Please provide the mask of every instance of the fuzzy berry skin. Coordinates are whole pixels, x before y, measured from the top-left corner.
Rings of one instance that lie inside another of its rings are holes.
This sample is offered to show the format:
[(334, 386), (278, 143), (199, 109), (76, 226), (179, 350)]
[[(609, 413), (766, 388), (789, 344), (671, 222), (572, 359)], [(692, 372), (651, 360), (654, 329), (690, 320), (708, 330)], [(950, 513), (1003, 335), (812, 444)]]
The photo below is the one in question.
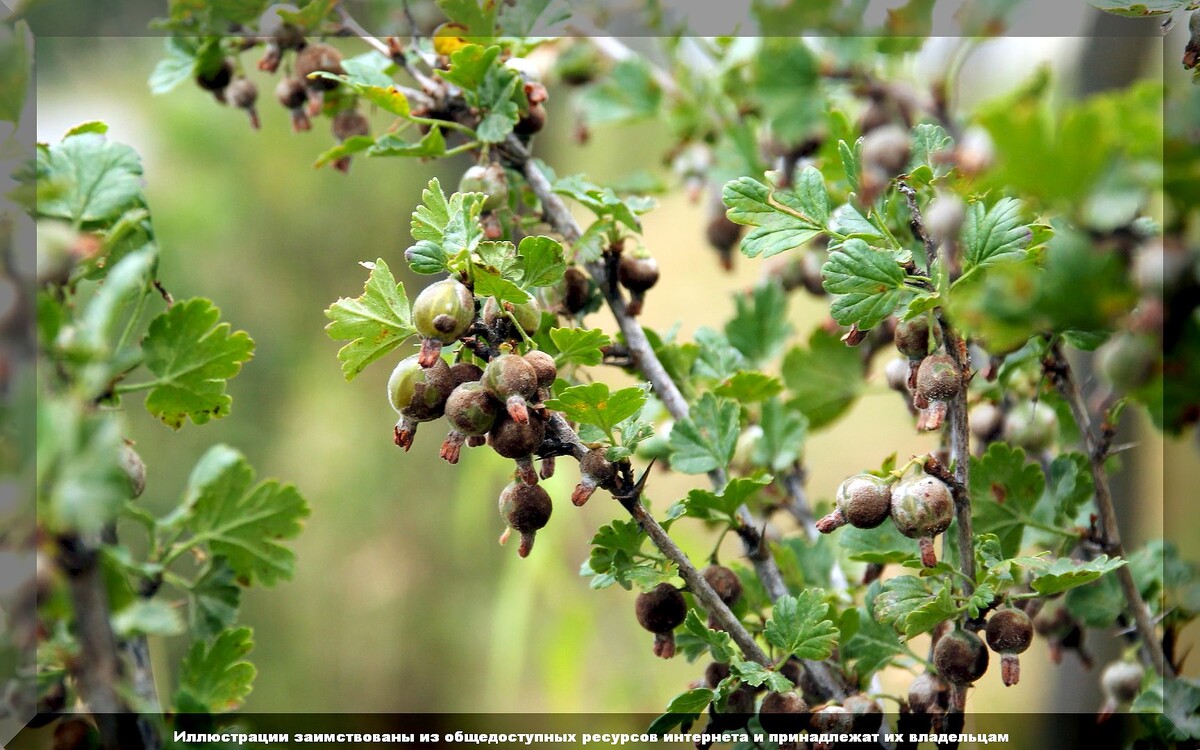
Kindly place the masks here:
[(657, 262), (652, 257), (636, 257), (632, 255), (623, 255), (618, 266), (618, 279), (623, 287), (638, 294), (647, 291), (655, 286), (659, 279), (659, 270)]
[(717, 689), (718, 685), (731, 674), (731, 669), (729, 664), (714, 661), (708, 664), (705, 670), (704, 677), (704, 684), (711, 689)]
[(261, 127), (256, 108), (256, 104), (258, 97), (258, 87), (251, 81), (244, 78), (237, 78), (231, 82), (225, 91), (226, 101), (233, 106), (246, 111), (250, 119), (252, 128), (257, 130)]
[(292, 119), (293, 132), (305, 132), (311, 130), (311, 123), (304, 107), (308, 97), (307, 89), (301, 79), (293, 77), (284, 77), (277, 83), (274, 93), (278, 102), (290, 111)]
[(585, 504), (597, 488), (612, 489), (616, 486), (617, 473), (616, 466), (607, 459), (604, 448), (597, 448), (590, 451), (580, 459), (581, 480), (574, 490), (571, 497), (572, 503), (578, 507)]
[(505, 404), (509, 415), (515, 422), (524, 423), (530, 421), (527, 403), (536, 398), (538, 386), (538, 376), (532, 365), (521, 356), (513, 354), (505, 354), (491, 360), (485, 369), (482, 381), (489, 393), (498, 400)]
[(427, 286), (417, 297), (412, 306), (412, 317), (415, 328), (423, 338), (420, 359), (423, 366), (429, 366), (438, 357), (442, 345), (452, 343), (464, 334), (473, 322), (475, 314), (474, 298), (469, 289), (454, 279), (446, 279)]
[(452, 464), (457, 463), (461, 452), (461, 447), (469, 437), (479, 437), (487, 434), (495, 424), (499, 415), (499, 406), (486, 391), (480, 382), (476, 380), (463, 383), (454, 388), (446, 402), (445, 414), (451, 426), (451, 430), (441, 448), (440, 457)]
[(511, 312), (512, 316), (528, 337), (534, 335), (540, 327), (541, 321), (541, 306), (535, 299), (531, 298), (525, 303), (498, 302), (494, 297), (490, 297), (483, 303), (482, 314), (483, 322), (490, 328), (499, 332), (507, 339), (516, 340), (520, 338), (520, 334), (512, 327), (512, 321), (505, 312)]
[(661, 583), (653, 589), (639, 595), (635, 602), (636, 617), (641, 626), (656, 636), (654, 648), (655, 655), (667, 659), (673, 657), (675, 650), (673, 631), (683, 623), (687, 613), (687, 604), (682, 594), (673, 586), (667, 583)]
[(931, 347), (931, 327), (933, 336), (932, 348), (940, 346), (942, 339), (940, 326), (931, 326), (929, 315), (922, 315), (910, 320), (902, 320), (897, 323), (894, 336), (894, 344), (899, 352), (911, 360), (921, 360), (929, 354)]
[(858, 733), (877, 733), (882, 726), (883, 716), (882, 710), (878, 703), (865, 695), (858, 693), (849, 696), (842, 701), (843, 708), (853, 716), (852, 731)]
[(794, 692), (770, 692), (765, 696), (759, 709), (759, 721), (765, 731), (777, 734), (794, 734), (806, 729), (810, 720), (808, 703), (801, 696)]
[(333, 135), (341, 142), (356, 136), (364, 136), (370, 134), (370, 127), (368, 119), (356, 108), (339, 111), (333, 119), (331, 127)]
[(920, 544), (922, 563), (928, 567), (936, 567), (936, 557), (931, 539), (946, 530), (954, 519), (954, 503), (952, 493), (947, 485), (934, 477), (924, 476), (904, 479), (892, 489), (891, 504), (891, 516), (898, 529), (907, 537), (917, 539)]
[(986, 672), (989, 661), (988, 651), (979, 636), (968, 631), (955, 629), (942, 636), (934, 649), (933, 662), (940, 676), (947, 681), (956, 685), (968, 685), (976, 681)]
[(218, 66), (210, 71), (204, 71), (198, 74), (195, 79), (198, 86), (216, 95), (219, 100), (225, 101), (223, 93), (232, 80), (234, 73), (234, 66), (231, 60), (224, 58)]
[(324, 78), (308, 78), (312, 73), (323, 72), (341, 76), (344, 72), (341, 52), (328, 44), (316, 43), (305, 47), (297, 56), (295, 66), (295, 75), (302, 80), (309, 89), (323, 91), (330, 91), (338, 86), (338, 82)]
[(458, 192), (463, 193), (471, 192), (484, 194), (486, 198), (482, 206), (482, 211), (493, 211), (507, 204), (509, 192), (508, 181), (502, 166), (494, 162), (487, 165), (475, 165), (467, 169), (460, 179)]
[(544, 389), (551, 388), (557, 377), (557, 368), (553, 357), (541, 350), (531, 350), (525, 354), (524, 358), (533, 368), (537, 378), (538, 387)]
[(538, 476), (533, 464), (533, 455), (541, 445), (545, 435), (545, 424), (540, 416), (535, 413), (530, 415), (526, 422), (517, 422), (503, 412), (488, 435), (488, 442), (499, 455), (516, 460), (518, 468), (518, 475), (522, 482), (532, 485), (537, 483)]
[(527, 557), (532, 548), (537, 531), (545, 527), (552, 513), (552, 502), (548, 493), (540, 486), (514, 483), (507, 486), (500, 496), (499, 503), (500, 514), (509, 528), (518, 533), (521, 538), (518, 554), (522, 558)]
[(884, 479), (868, 474), (859, 474), (846, 480), (839, 486), (836, 496), (836, 510), (818, 521), (815, 527), (822, 533), (829, 533), (839, 527), (848, 523), (857, 528), (867, 529), (876, 528), (887, 520), (891, 509), (891, 490), (890, 483)]
[(455, 387), (473, 381), (479, 381), (483, 375), (483, 369), (473, 363), (467, 362), (458, 362), (450, 367), (451, 377)]
[(1049, 404), (1043, 402), (1023, 401), (1012, 407), (1006, 416), (1003, 430), (1003, 434), (1006, 441), (1032, 452), (1038, 452), (1048, 449), (1057, 438), (1059, 429), (1057, 414)]
[(921, 714), (942, 713), (948, 709), (950, 697), (950, 685), (935, 673), (927, 672), (917, 676), (910, 685), (908, 696), (908, 705), (912, 712)]
[(702, 573), (705, 580), (726, 606), (733, 606), (741, 597), (743, 593), (743, 586), (737, 575), (731, 569), (718, 565), (709, 565)]
[(588, 275), (574, 265), (566, 269), (563, 279), (563, 307), (568, 314), (577, 315), (586, 308), (591, 297), (591, 289)]
[(1019, 662), (1017, 655), (1027, 650), (1033, 639), (1033, 623), (1024, 611), (1013, 608), (1004, 608), (993, 613), (989, 619), (986, 628), (986, 639), (989, 647), (1001, 655), (1002, 679), (1006, 686), (1016, 685), (1019, 680)]
[(918, 399), (930, 402), (948, 402), (958, 395), (962, 387), (961, 373), (953, 359), (947, 355), (932, 355), (924, 358), (918, 370), (915, 393)]
[(417, 424), (438, 419), (444, 412), (446, 401), (452, 389), (449, 368), (439, 357), (432, 366), (427, 368), (420, 366), (417, 355), (401, 361), (394, 369), (388, 381), (388, 400), (401, 418), (395, 429), (395, 443), (407, 451), (411, 447)]
[(908, 130), (898, 125), (891, 124), (874, 129), (865, 136), (861, 148), (861, 158), (864, 168), (881, 171), (889, 177), (898, 175), (908, 163), (911, 152), (911, 140)]

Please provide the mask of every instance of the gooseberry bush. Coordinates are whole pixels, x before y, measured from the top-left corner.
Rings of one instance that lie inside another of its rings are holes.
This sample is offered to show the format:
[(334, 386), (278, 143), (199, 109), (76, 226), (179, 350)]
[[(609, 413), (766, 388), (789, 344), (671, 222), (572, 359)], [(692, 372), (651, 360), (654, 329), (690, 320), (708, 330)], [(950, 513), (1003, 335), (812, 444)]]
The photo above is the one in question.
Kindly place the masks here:
[[(979, 43), (964, 39), (932, 81), (905, 74), (930, 30), (932, 3), (911, 2), (890, 13), (882, 36), (831, 36), (856, 27), (849, 9), (792, 21), (783, 9), (756, 7), (757, 20), (790, 36), (751, 38), (665, 35), (644, 55), (611, 38), (542, 36), (565, 16), (553, 2), (440, 0), (438, 25), (400, 37), (373, 37), (341, 4), (315, 0), (299, 5), (169, 3), (166, 55), (149, 80), (158, 93), (189, 82), (258, 123), (258, 79), (276, 74), (275, 96), (300, 132), (326, 121), (334, 141), (314, 163), (347, 172), (356, 158), (395, 158), (410, 171), (434, 159), (468, 160), (457, 186), (430, 179), (411, 215), (411, 234), (367, 259), (364, 290), (325, 309), (346, 382), (373, 365), (392, 369), (379, 434), (405, 451), (437, 446), (442, 459), (468, 470), (479, 448), (512, 460), (511, 483), (497, 488), (500, 543), (515, 534), (516, 555), (529, 556), (558, 513), (611, 496), (616, 518), (597, 530), (580, 571), (593, 588), (624, 587), (653, 656), (696, 661), (696, 684), (664, 699), (653, 732), (707, 725), (709, 732), (879, 732), (888, 712), (904, 735), (961, 729), (971, 686), (996, 664), (1004, 684), (1020, 690), (1020, 655), (1038, 637), (1090, 664), (1083, 638), (1121, 638), (1124, 656), (1097, 671), (1108, 702), (1098, 712), (1142, 711), (1142, 733), (1165, 743), (1199, 738), (1200, 685), (1182, 677), (1177, 635), (1200, 611), (1194, 566), (1163, 540), (1128, 549), (1118, 526), (1119, 422), (1134, 408), (1170, 435), (1192, 428), (1200, 413), (1194, 392), (1200, 337), (1195, 314), (1196, 262), (1184, 245), (1196, 230), (1198, 195), (1163, 172), (1163, 151), (1195, 166), (1188, 119), (1156, 81), (1063, 103), (1048, 69), (971, 107), (961, 105), (956, 71)], [(146, 407), (174, 429), (228, 413), (224, 384), (251, 355), (250, 339), (229, 329), (209, 300), (175, 301), (153, 282), (158, 256), (134, 157), (90, 123), (37, 153), (37, 212), (54, 268), (39, 272), (39, 351), (50, 366), (38, 383), (39, 544), (56, 565), (39, 653), (41, 701), (72, 690), (100, 715), (106, 699), (145, 709), (125, 691), (96, 692), (74, 652), (90, 662), (78, 576), (108, 574), (106, 638), (134, 651), (144, 634), (179, 633), (183, 621), (163, 601), (164, 589), (187, 598), (193, 640), (172, 705), (181, 714), (232, 708), (248, 690), (248, 630), (232, 628), (239, 586), (287, 579), (293, 560), (277, 541), (297, 533), (305, 502), (288, 486), (258, 484), (236, 450), (218, 446), (199, 461), (176, 512), (156, 519), (134, 504), (115, 406), (146, 390)], [(762, 273), (723, 328), (650, 330), (638, 318), (665, 279), (641, 233), (657, 192), (679, 188), (704, 205), (713, 263), (753, 263)], [(807, 488), (804, 447), (845, 416), (872, 381), (885, 382), (907, 406), (914, 431), (936, 434), (937, 449), (854, 456), (860, 470), (835, 488)], [(584, 143), (591, 129), (654, 118), (669, 136), (668, 177), (647, 188), (603, 184), (537, 158), (538, 133), (569, 128)], [(127, 518), (151, 539), (145, 559), (136, 559), (110, 533), (117, 518)], [(804, 325), (780, 312), (800, 293), (823, 299), (829, 315)], [(696, 478), (683, 498), (659, 496), (654, 478), (665, 470)], [(672, 533), (687, 523), (709, 531), (712, 551), (683, 550)], [(579, 469), (570, 503), (547, 492), (540, 480)], [(911, 672), (907, 695), (885, 696), (878, 679), (886, 669)], [(966, 34), (996, 33), (1006, 16), (979, 12)], [(417, 292), (396, 279), (402, 266), (431, 280)], [(186, 576), (169, 566), (200, 547), (199, 567)], [(1153, 14), (1185, 10), (1180, 2), (1123, 8)], [(607, 385), (605, 367), (637, 379), (629, 388)], [(551, 95), (570, 99), (571, 108), (548, 108)], [(147, 305), (165, 308), (142, 327)]]

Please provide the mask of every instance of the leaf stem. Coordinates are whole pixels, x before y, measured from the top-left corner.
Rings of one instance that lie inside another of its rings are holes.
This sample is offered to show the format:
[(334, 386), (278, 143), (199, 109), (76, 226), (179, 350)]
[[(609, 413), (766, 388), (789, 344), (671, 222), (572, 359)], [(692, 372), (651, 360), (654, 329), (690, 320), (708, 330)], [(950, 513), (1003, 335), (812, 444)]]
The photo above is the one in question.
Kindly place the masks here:
[(139, 383), (125, 383), (116, 385), (112, 390), (112, 394), (119, 395), (149, 390), (160, 385), (160, 381), (148, 381)]

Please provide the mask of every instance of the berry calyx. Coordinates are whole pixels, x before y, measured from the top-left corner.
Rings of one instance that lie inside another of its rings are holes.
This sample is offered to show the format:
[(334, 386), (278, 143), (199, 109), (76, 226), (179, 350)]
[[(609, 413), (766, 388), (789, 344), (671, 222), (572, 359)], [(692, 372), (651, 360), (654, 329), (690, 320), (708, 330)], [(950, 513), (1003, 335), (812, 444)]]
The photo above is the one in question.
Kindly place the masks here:
[(935, 567), (937, 562), (932, 539), (946, 530), (954, 518), (954, 503), (950, 488), (943, 482), (933, 477), (924, 476), (904, 479), (892, 489), (891, 502), (891, 514), (893, 521), (902, 534), (919, 541), (922, 563), (927, 567)]
[(441, 457), (451, 463), (457, 463), (462, 445), (469, 436), (485, 436), (494, 426), (499, 414), (499, 408), (480, 382), (470, 381), (456, 386), (445, 403), (445, 415), (452, 429), (442, 446)]
[(311, 130), (311, 122), (304, 108), (308, 96), (306, 86), (301, 79), (294, 77), (284, 77), (277, 83), (274, 94), (279, 103), (291, 112), (293, 132), (304, 132)]
[(986, 631), (986, 639), (989, 647), (1001, 655), (1002, 680), (1007, 687), (1017, 684), (1019, 680), (1019, 660), (1017, 655), (1027, 650), (1033, 639), (1033, 623), (1024, 611), (1013, 608), (1004, 608), (993, 613), (987, 622)]
[(928, 315), (921, 315), (910, 320), (902, 320), (897, 323), (894, 335), (894, 343), (898, 351), (911, 360), (920, 360), (926, 357), (931, 350), (941, 345), (942, 337), (940, 326), (930, 326), (930, 319)]
[(741, 597), (743, 593), (743, 586), (736, 573), (726, 567), (714, 564), (707, 567), (702, 573), (704, 579), (726, 606), (733, 606)]
[(585, 504), (597, 488), (611, 489), (616, 485), (617, 471), (615, 465), (607, 459), (604, 448), (596, 448), (584, 455), (580, 462), (581, 480), (574, 490), (571, 498), (573, 505), (580, 506)]
[(503, 168), (500, 164), (493, 162), (486, 165), (475, 165), (467, 169), (460, 179), (458, 193), (482, 193), (487, 197), (482, 205), (482, 211), (493, 211), (507, 204), (509, 192), (508, 181)]
[(439, 358), (428, 368), (421, 366), (416, 355), (400, 362), (394, 369), (388, 381), (388, 397), (393, 409), (402, 417), (395, 429), (395, 443), (407, 451), (411, 447), (417, 423), (431, 421), (442, 416), (452, 383), (448, 365)]
[(635, 609), (637, 620), (642, 627), (655, 635), (654, 650), (655, 655), (665, 659), (673, 658), (675, 651), (674, 630), (683, 623), (687, 613), (687, 604), (682, 594), (672, 584), (660, 583), (652, 590), (639, 594), (635, 602)]
[(1138, 665), (1124, 661), (1114, 661), (1107, 665), (1101, 675), (1101, 685), (1104, 701), (1098, 717), (1098, 721), (1104, 721), (1122, 706), (1130, 703), (1140, 694), (1144, 673), (1143, 668)]
[(506, 405), (509, 416), (517, 423), (529, 422), (527, 403), (536, 397), (538, 388), (538, 376), (532, 365), (523, 357), (513, 354), (505, 354), (491, 360), (485, 369), (482, 381), (490, 394)]
[(417, 297), (412, 306), (412, 320), (417, 331), (423, 338), (420, 359), (422, 366), (429, 366), (438, 358), (442, 345), (452, 343), (465, 333), (473, 321), (475, 312), (473, 296), (468, 288), (454, 279), (444, 279), (425, 288)]
[(836, 496), (836, 509), (816, 523), (816, 528), (822, 533), (829, 533), (839, 527), (848, 523), (857, 528), (867, 529), (879, 527), (888, 517), (891, 509), (891, 488), (888, 480), (868, 474), (860, 474), (849, 478), (839, 486)]
[(537, 483), (538, 477), (533, 465), (533, 454), (540, 446), (545, 436), (545, 424), (539, 416), (533, 415), (525, 422), (517, 422), (507, 415), (502, 414), (488, 435), (488, 440), (493, 449), (500, 455), (517, 461), (518, 475), (523, 482), (531, 485)]
[(510, 529), (520, 535), (519, 557), (528, 557), (534, 543), (536, 532), (545, 527), (552, 513), (552, 502), (548, 493), (541, 486), (514, 483), (507, 486), (502, 492), (499, 499), (499, 508), (501, 516)]
[(260, 123), (256, 108), (256, 104), (258, 96), (258, 88), (253, 82), (245, 78), (237, 78), (230, 83), (225, 92), (227, 102), (237, 108), (245, 110), (250, 119), (252, 128), (256, 130), (260, 129)]
[(968, 631), (955, 629), (940, 638), (934, 650), (933, 661), (939, 675), (948, 682), (957, 685), (968, 685), (976, 681), (986, 672), (989, 661), (988, 651), (979, 636)]

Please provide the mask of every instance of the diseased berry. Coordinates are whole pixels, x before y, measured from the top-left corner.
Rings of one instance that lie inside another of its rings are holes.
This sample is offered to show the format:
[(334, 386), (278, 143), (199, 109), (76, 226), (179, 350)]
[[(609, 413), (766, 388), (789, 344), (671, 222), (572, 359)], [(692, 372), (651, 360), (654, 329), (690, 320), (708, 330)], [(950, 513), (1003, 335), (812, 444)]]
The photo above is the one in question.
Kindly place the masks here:
[[(340, 143), (354, 137), (370, 135), (370, 125), (368, 119), (356, 109), (347, 109), (337, 113), (333, 119), (331, 126), (333, 135)], [(351, 156), (342, 156), (333, 161), (332, 166), (337, 170), (344, 173), (349, 171), (351, 160)]]
[(898, 351), (911, 360), (922, 360), (933, 350), (940, 346), (942, 341), (942, 333), (939, 325), (930, 326), (930, 315), (921, 315), (909, 320), (902, 320), (897, 323), (894, 335), (894, 343)]
[[(852, 729), (854, 718), (845, 708), (835, 705), (831, 705), (820, 709), (812, 714), (810, 718), (810, 732), (818, 734), (833, 735), (848, 734)], [(833, 747), (833, 743), (820, 742), (814, 741), (812, 747), (816, 750), (828, 750)]]
[(780, 674), (782, 675), (795, 685), (799, 685), (804, 671), (802, 662), (797, 658), (793, 656), (788, 659), (779, 669)]
[(782, 693), (770, 692), (765, 696), (759, 709), (759, 721), (765, 731), (776, 734), (797, 734), (807, 728), (810, 720), (808, 703), (799, 695), (791, 691)]
[(861, 149), (861, 158), (864, 168), (878, 169), (890, 177), (900, 174), (907, 164), (911, 153), (911, 140), (908, 130), (898, 125), (891, 124), (874, 129), (863, 138)]
[(339, 85), (339, 81), (322, 77), (309, 77), (316, 73), (328, 73), (334, 75), (344, 75), (341, 52), (325, 43), (317, 43), (305, 47), (297, 56), (295, 66), (295, 75), (304, 82), (308, 93), (308, 102), (307, 113), (311, 116), (317, 115), (323, 107), (325, 93), (334, 89)]
[(723, 203), (718, 203), (710, 213), (710, 217), (706, 226), (706, 238), (711, 247), (717, 251), (721, 266), (726, 270), (731, 270), (733, 265), (734, 252), (738, 245), (742, 234), (743, 227), (730, 220), (725, 213)]
[(232, 80), (235, 68), (233, 62), (228, 58), (223, 58), (221, 62), (211, 69), (200, 71), (195, 78), (197, 84), (203, 89), (212, 93), (220, 101), (225, 102), (225, 90)]
[(420, 361), (423, 366), (428, 366), (438, 359), (442, 345), (452, 343), (464, 334), (474, 319), (475, 312), (474, 299), (469, 289), (454, 279), (446, 279), (427, 286), (417, 297), (412, 306), (412, 319), (417, 332), (423, 337)]
[(729, 664), (715, 661), (708, 664), (705, 670), (704, 684), (708, 687), (715, 690), (723, 680), (730, 676), (731, 669)]
[(926, 714), (943, 713), (949, 708), (950, 696), (950, 685), (943, 679), (930, 671), (917, 676), (910, 685), (908, 696), (908, 704), (911, 712)]
[(1006, 415), (1003, 434), (1006, 441), (1032, 452), (1038, 452), (1048, 449), (1056, 440), (1058, 432), (1058, 421), (1057, 414), (1051, 406), (1045, 403), (1030, 401), (1023, 401), (1012, 407)]
[(491, 360), (485, 369), (482, 381), (490, 394), (506, 405), (508, 413), (514, 422), (523, 423), (529, 421), (528, 402), (536, 398), (538, 387), (538, 376), (532, 365), (521, 356), (513, 354), (505, 354)]
[(890, 389), (908, 395), (908, 388), (907, 384), (909, 379), (910, 365), (908, 360), (900, 358), (894, 358), (889, 360), (885, 367), (885, 378)]
[(538, 477), (533, 465), (533, 455), (542, 444), (545, 433), (545, 426), (542, 418), (535, 413), (529, 415), (527, 422), (517, 422), (503, 412), (488, 435), (488, 441), (499, 455), (516, 460), (520, 479), (527, 484), (536, 484)]
[(645, 293), (656, 284), (659, 278), (659, 269), (656, 261), (650, 257), (637, 257), (633, 255), (626, 254), (621, 257), (618, 267), (618, 279), (622, 286), (630, 291), (630, 300), (627, 306), (628, 313), (635, 316), (639, 314), (643, 305)]
[(582, 86), (592, 81), (604, 65), (604, 60), (591, 43), (580, 41), (576, 41), (562, 50), (556, 58), (553, 70), (560, 80), (568, 86)]
[(682, 594), (672, 584), (662, 583), (651, 590), (638, 595), (635, 604), (636, 617), (641, 626), (655, 635), (654, 651), (655, 655), (665, 659), (673, 658), (675, 651), (674, 630), (683, 623), (687, 613), (687, 604)]
[(304, 83), (301, 79), (293, 77), (283, 77), (275, 87), (275, 95), (280, 104), (290, 111), (292, 119), (293, 132), (303, 132), (311, 129), (311, 123), (304, 107), (308, 97), (307, 90)]
[[(754, 714), (756, 689), (742, 682), (731, 692), (725, 702), (724, 708), (718, 708), (716, 702), (709, 707), (710, 721), (705, 731), (710, 735), (718, 735), (722, 733), (744, 729)], [(708, 746), (701, 744), (697, 744), (697, 748), (704, 748)]]
[(859, 733), (875, 733), (879, 731), (882, 725), (883, 717), (882, 709), (876, 701), (861, 693), (857, 693), (849, 696), (842, 701), (842, 706), (852, 717), (852, 731)]
[(472, 363), (463, 361), (452, 365), (450, 369), (453, 385), (456, 387), (465, 383), (475, 381), (479, 381), (483, 375), (483, 369)]
[(485, 436), (494, 426), (499, 414), (499, 407), (479, 381), (475, 380), (456, 385), (446, 402), (445, 415), (451, 426), (451, 431), (444, 442), (440, 454), (442, 458), (452, 464), (457, 463), (462, 445), (469, 436)]
[(525, 360), (532, 366), (537, 377), (538, 389), (537, 397), (540, 402), (550, 397), (550, 390), (557, 377), (557, 367), (553, 357), (541, 350), (531, 350), (524, 355)]
[(951, 193), (939, 193), (937, 197), (931, 202), (922, 214), (924, 225), (930, 237), (935, 243), (940, 244), (957, 240), (966, 216), (966, 208), (961, 198)]
[(146, 467), (141, 457), (131, 445), (123, 442), (119, 450), (118, 461), (129, 482), (131, 498), (135, 499), (141, 496), (144, 492), (146, 480)]
[(475, 165), (467, 169), (460, 179), (458, 193), (483, 193), (486, 197), (482, 207), (482, 211), (493, 211), (507, 204), (509, 192), (508, 181), (503, 168), (500, 164), (493, 162), (486, 165)]
[(914, 404), (925, 411), (918, 423), (918, 428), (933, 430), (940, 428), (944, 421), (948, 410), (948, 403), (960, 393), (963, 387), (960, 369), (949, 355), (931, 355), (922, 360), (917, 372), (915, 386), (913, 393)]
[(443, 359), (437, 358), (429, 368), (420, 365), (418, 356), (414, 355), (400, 362), (394, 369), (388, 381), (388, 394), (390, 403), (402, 418), (395, 428), (395, 443), (407, 451), (411, 447), (417, 424), (440, 418), (444, 412), (447, 399), (453, 389), (450, 369)]
[(536, 134), (542, 130), (546, 121), (546, 111), (544, 106), (539, 102), (530, 105), (527, 111), (521, 114), (518, 121), (513, 128), (513, 132), (520, 136), (528, 136)]
[(702, 573), (705, 580), (726, 606), (732, 606), (741, 598), (743, 591), (742, 583), (736, 574), (728, 568), (718, 565), (709, 565)]
[(843, 482), (837, 490), (835, 510), (817, 522), (815, 527), (822, 533), (829, 533), (839, 527), (848, 523), (857, 528), (867, 529), (876, 528), (888, 519), (891, 509), (891, 484), (885, 479), (864, 473), (853, 476)]
[(1145, 670), (1141, 666), (1125, 661), (1114, 661), (1106, 666), (1101, 676), (1101, 687), (1105, 698), (1097, 720), (1104, 721), (1122, 707), (1132, 702), (1140, 693)]
[(947, 633), (939, 639), (934, 649), (933, 661), (939, 675), (948, 682), (957, 685), (968, 685), (976, 681), (986, 672), (989, 661), (988, 652), (979, 636), (968, 631), (956, 629)]
[(539, 329), (541, 321), (541, 308), (537, 300), (531, 297), (524, 303), (498, 302), (495, 297), (490, 297), (484, 302), (481, 314), (484, 324), (506, 339), (513, 340), (519, 339), (520, 335), (513, 326), (513, 322), (506, 313), (510, 313), (527, 336), (532, 336)]
[(985, 443), (994, 441), (998, 436), (1004, 421), (1004, 412), (1000, 407), (989, 401), (983, 401), (970, 409), (968, 417), (971, 435), (978, 440)]
[(532, 548), (537, 531), (545, 527), (552, 513), (552, 502), (548, 493), (541, 486), (513, 483), (506, 487), (500, 496), (499, 503), (500, 514), (510, 529), (520, 535), (519, 557), (527, 557)]
[(1151, 381), (1161, 353), (1160, 348), (1151, 336), (1143, 334), (1123, 332), (1114, 336), (1096, 351), (1096, 368), (1107, 381), (1119, 392), (1126, 393), (1137, 390)]
[(1033, 623), (1024, 611), (1013, 608), (1005, 608), (995, 611), (989, 618), (986, 628), (986, 637), (989, 648), (1001, 655), (1002, 680), (1007, 687), (1017, 684), (1019, 680), (1019, 660), (1017, 655), (1027, 650), (1033, 639)]
[(584, 455), (580, 462), (581, 480), (573, 492), (571, 498), (573, 505), (580, 506), (586, 503), (597, 488), (612, 489), (616, 486), (617, 473), (616, 466), (605, 457), (605, 448), (596, 448)]
[(563, 308), (568, 314), (577, 315), (586, 309), (591, 298), (591, 286), (587, 274), (575, 266), (571, 266), (566, 269), (563, 279), (563, 289), (562, 302)]
[(256, 107), (258, 95), (258, 88), (253, 82), (245, 78), (237, 78), (230, 83), (225, 92), (226, 99), (229, 104), (246, 112), (251, 122), (252, 128), (256, 130), (260, 129), (260, 123)]
[(954, 518), (954, 501), (949, 487), (937, 478), (926, 476), (902, 479), (892, 490), (891, 501), (891, 514), (893, 521), (902, 534), (919, 541), (922, 563), (927, 567), (935, 567), (937, 562), (932, 539), (947, 529)]

